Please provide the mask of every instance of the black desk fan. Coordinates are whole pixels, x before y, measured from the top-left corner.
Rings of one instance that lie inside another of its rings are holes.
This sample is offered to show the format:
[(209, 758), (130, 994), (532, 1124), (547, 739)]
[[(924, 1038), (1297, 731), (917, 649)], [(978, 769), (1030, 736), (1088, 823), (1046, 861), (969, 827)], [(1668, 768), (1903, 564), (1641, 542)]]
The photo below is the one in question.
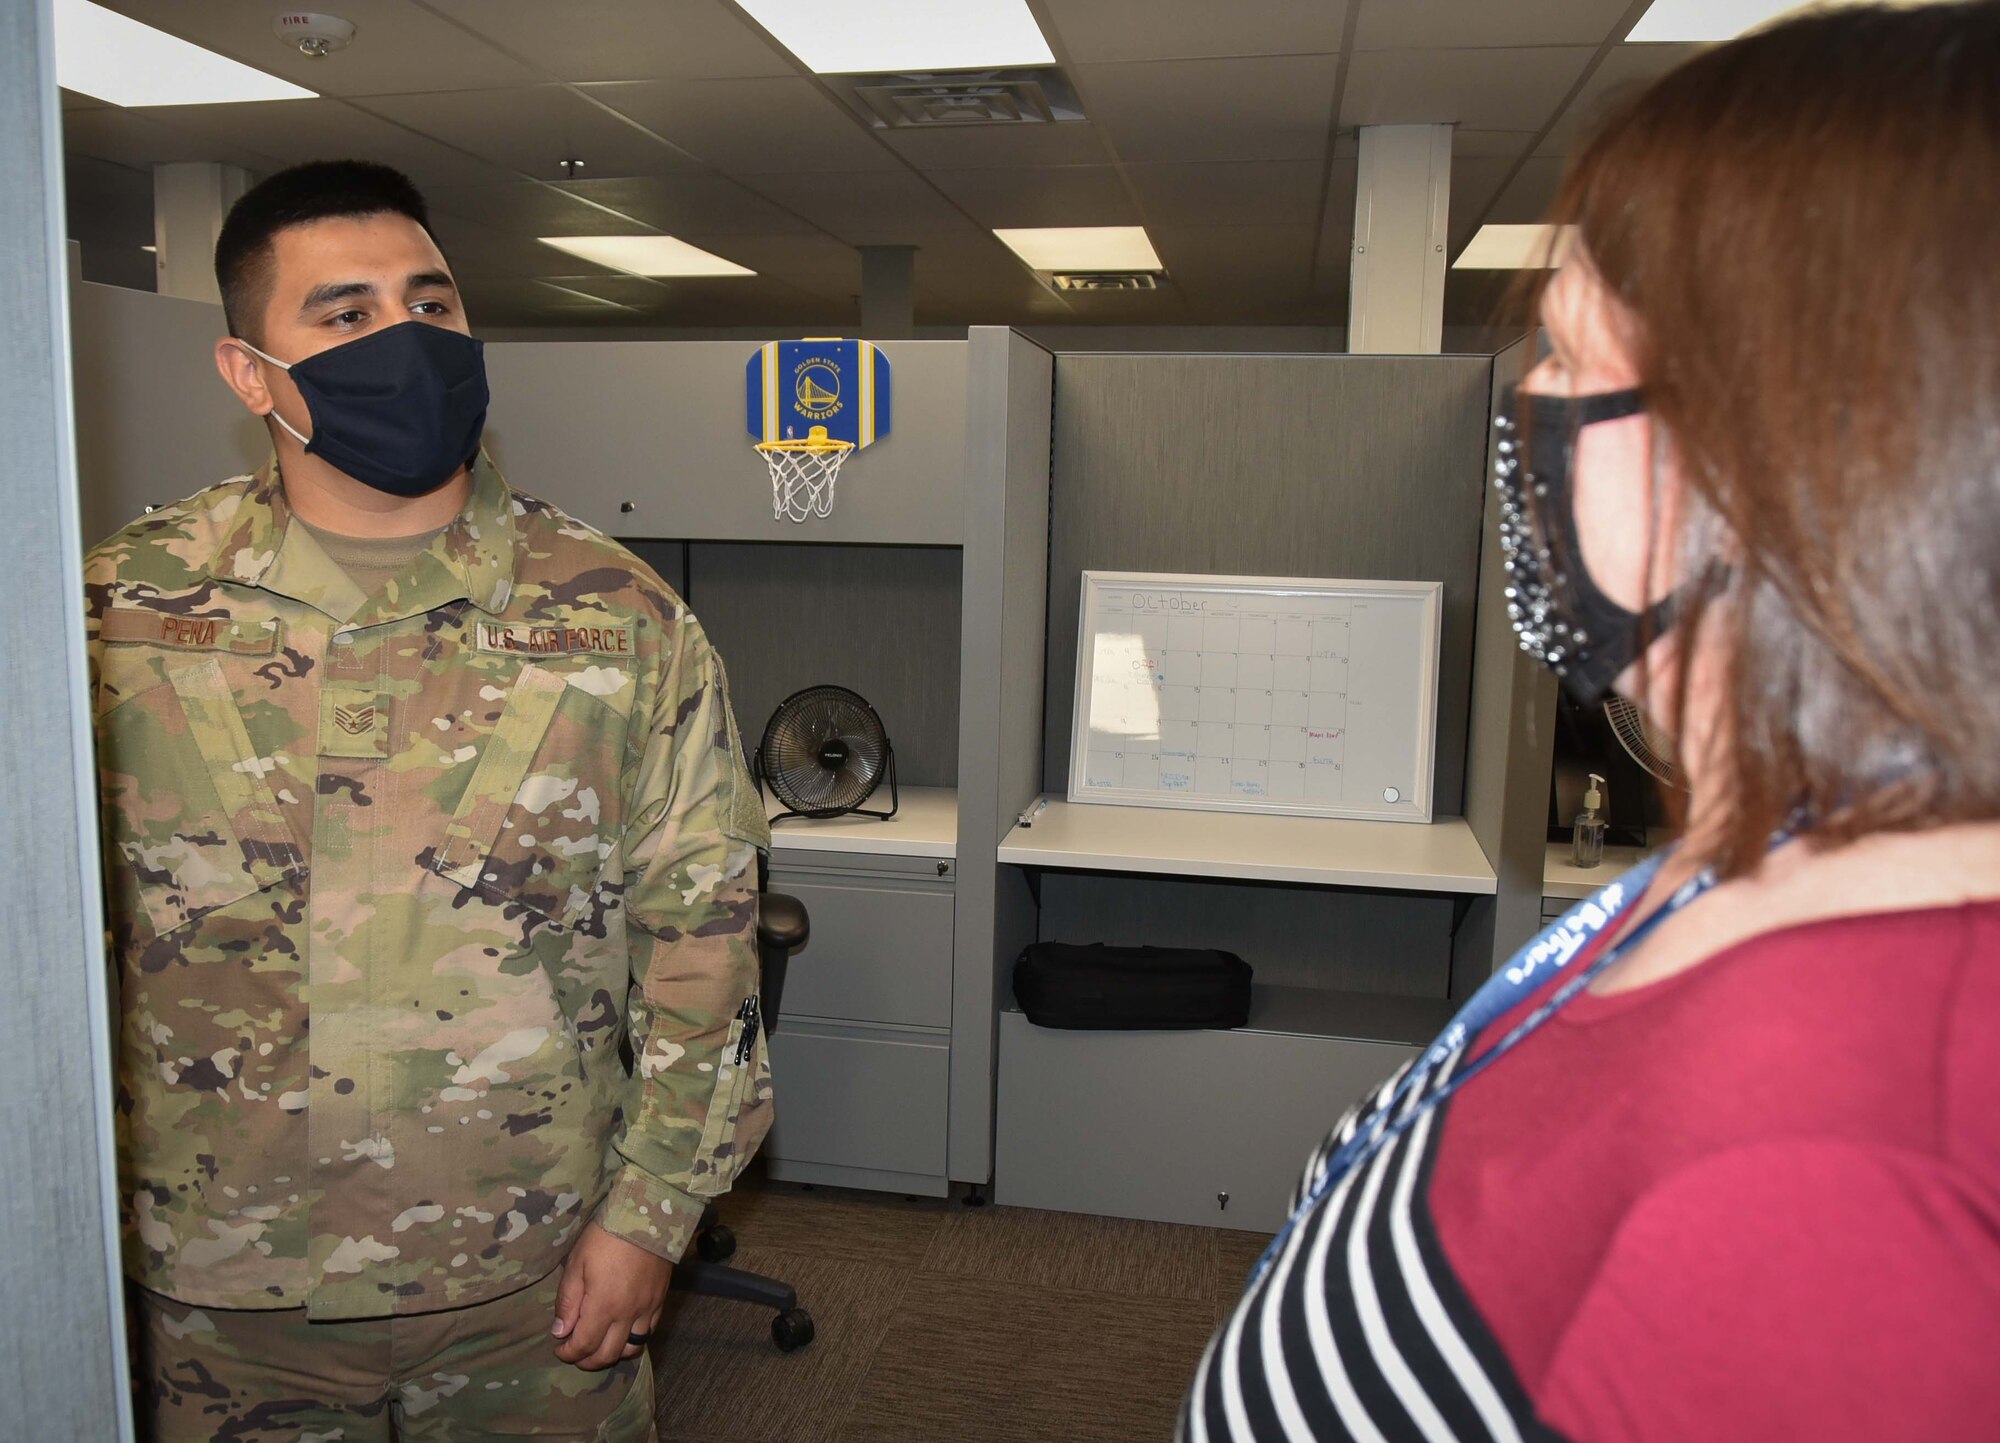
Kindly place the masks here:
[[(865, 699), (847, 688), (819, 684), (796, 692), (780, 703), (768, 723), (755, 759), (758, 776), (785, 810), (773, 822), (790, 815), (816, 820), (854, 814), (888, 821), (899, 809), (894, 753), (879, 715)], [(886, 812), (864, 810), (863, 806), (887, 776), (891, 802)]]

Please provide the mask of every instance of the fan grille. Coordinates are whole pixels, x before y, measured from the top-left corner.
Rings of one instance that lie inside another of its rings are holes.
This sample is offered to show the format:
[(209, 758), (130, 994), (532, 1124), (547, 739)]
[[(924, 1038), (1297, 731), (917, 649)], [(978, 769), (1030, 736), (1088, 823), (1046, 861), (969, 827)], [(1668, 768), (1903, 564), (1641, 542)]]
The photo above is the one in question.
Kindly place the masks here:
[(762, 747), (764, 777), (781, 804), (794, 811), (809, 814), (836, 814), (856, 808), (871, 795), (882, 778), (888, 747), (885, 730), (875, 710), (859, 695), (842, 687), (823, 685), (805, 689), (782, 701), (767, 726)]
[(1678, 768), (1667, 739), (1653, 727), (1642, 708), (1621, 697), (1614, 696), (1605, 701), (1605, 714), (1619, 743), (1638, 765), (1662, 783), (1681, 786)]

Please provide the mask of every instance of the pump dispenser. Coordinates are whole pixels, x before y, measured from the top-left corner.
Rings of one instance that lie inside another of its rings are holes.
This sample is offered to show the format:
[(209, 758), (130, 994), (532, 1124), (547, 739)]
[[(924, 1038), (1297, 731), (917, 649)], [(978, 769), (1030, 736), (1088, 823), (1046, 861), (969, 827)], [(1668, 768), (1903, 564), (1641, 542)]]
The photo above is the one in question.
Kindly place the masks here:
[(1582, 812), (1574, 819), (1572, 864), (1579, 868), (1596, 867), (1602, 860), (1606, 826), (1603, 814), (1605, 781), (1600, 775), (1590, 774)]

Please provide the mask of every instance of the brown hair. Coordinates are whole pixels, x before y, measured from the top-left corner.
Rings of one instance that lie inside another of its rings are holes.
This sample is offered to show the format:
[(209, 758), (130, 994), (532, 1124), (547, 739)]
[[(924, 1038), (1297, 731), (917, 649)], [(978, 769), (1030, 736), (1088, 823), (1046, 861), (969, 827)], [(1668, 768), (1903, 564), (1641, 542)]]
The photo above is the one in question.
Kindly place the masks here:
[(1551, 220), (1576, 226), (1583, 253), (1617, 300), (1651, 413), (1669, 438), (1686, 491), (1679, 575), (1706, 578), (1684, 598), (1677, 625), (1685, 657), (1703, 625), (1720, 628), (1727, 690), (1710, 774), (1730, 795), (1726, 827), (1708, 855), (1727, 876), (1753, 868), (1769, 836), (1802, 804), (1814, 842), (1830, 846), (1870, 833), (2000, 816), (2000, 0), (1813, 13), (1699, 54), (1612, 113), (1568, 172)]

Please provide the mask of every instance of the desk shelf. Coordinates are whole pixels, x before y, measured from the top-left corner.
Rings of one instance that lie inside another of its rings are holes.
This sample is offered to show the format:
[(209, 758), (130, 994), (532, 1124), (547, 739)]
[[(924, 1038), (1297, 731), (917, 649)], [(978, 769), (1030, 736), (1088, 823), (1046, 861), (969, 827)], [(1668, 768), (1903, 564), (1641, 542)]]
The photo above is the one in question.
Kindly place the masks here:
[[(888, 821), (853, 815), (829, 819), (792, 818), (772, 826), (773, 859), (801, 861), (816, 853), (831, 853), (931, 858), (942, 860), (956, 859), (958, 797), (954, 787), (901, 787), (898, 814)], [(887, 808), (886, 788), (864, 804), (872, 809)], [(766, 795), (767, 814), (775, 815), (782, 809)]]
[(1069, 803), (1053, 796), (1030, 823), (1013, 826), (998, 850), (999, 862), (1025, 866), (1267, 881), (1334, 887), (1368, 887), (1463, 894), (1494, 894), (1496, 874), (1463, 818), (1446, 818), (1426, 824)]
[(1543, 897), (1573, 901), (1586, 899), (1648, 855), (1648, 849), (1630, 846), (1605, 846), (1600, 865), (1588, 869), (1576, 867), (1571, 860), (1572, 848), (1569, 843), (1551, 843), (1546, 847)]

